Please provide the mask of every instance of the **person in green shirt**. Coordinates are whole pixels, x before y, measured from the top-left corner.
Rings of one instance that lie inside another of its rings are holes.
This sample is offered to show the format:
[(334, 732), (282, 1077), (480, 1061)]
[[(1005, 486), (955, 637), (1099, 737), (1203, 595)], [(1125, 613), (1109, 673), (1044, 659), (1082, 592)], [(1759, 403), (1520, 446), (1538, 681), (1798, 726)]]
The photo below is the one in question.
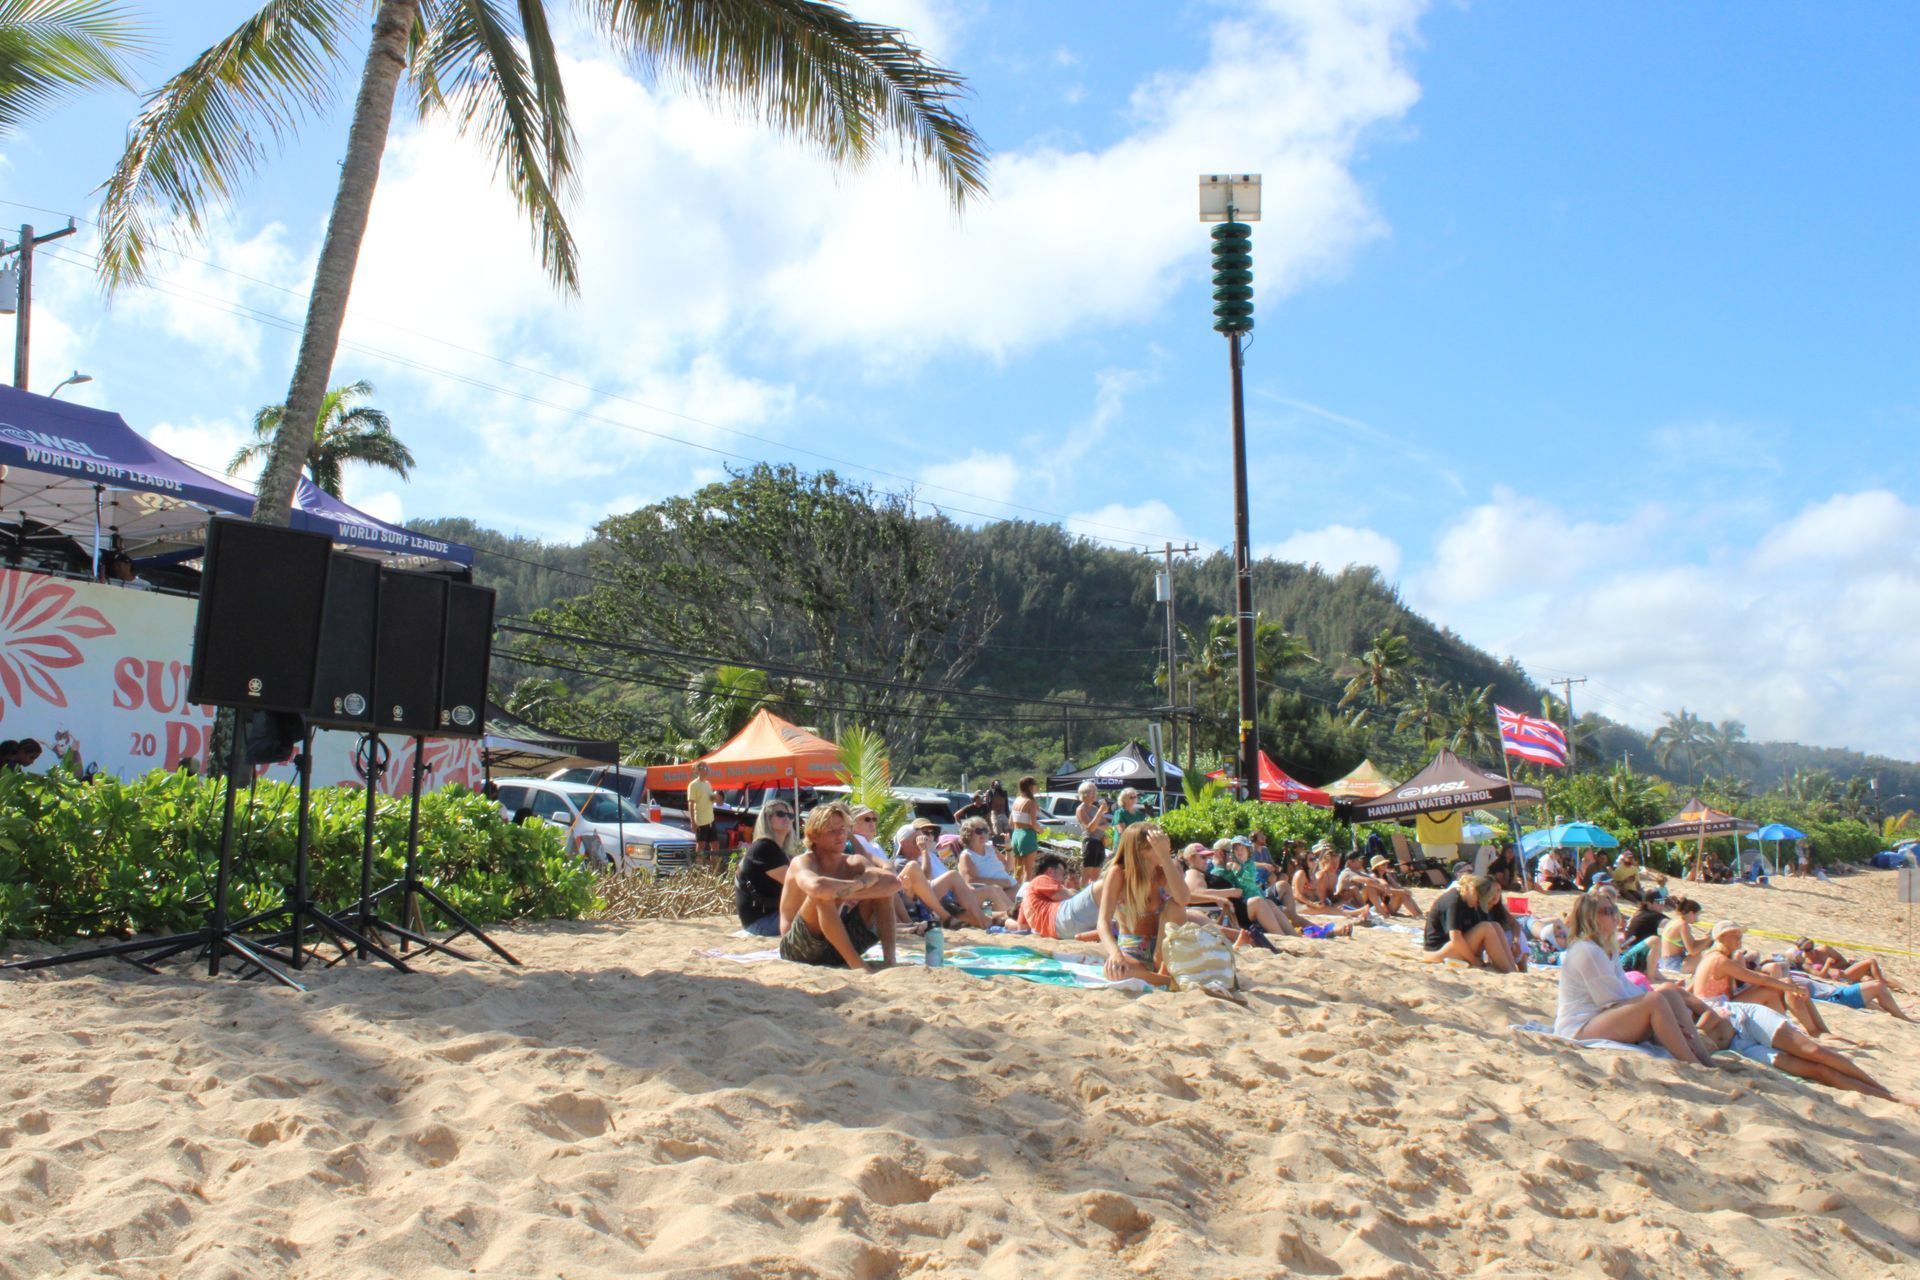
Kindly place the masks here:
[(1121, 791), (1117, 798), (1117, 808), (1112, 817), (1112, 823), (1116, 833), (1124, 831), (1126, 827), (1146, 819), (1147, 815), (1137, 807), (1139, 794), (1137, 789), (1129, 787)]

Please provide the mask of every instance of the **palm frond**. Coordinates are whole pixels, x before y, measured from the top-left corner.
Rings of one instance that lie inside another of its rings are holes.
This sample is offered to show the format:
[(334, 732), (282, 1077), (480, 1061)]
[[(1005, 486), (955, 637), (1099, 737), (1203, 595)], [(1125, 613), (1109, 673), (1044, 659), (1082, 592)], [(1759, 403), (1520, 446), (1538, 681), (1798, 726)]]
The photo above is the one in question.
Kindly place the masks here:
[(889, 833), (905, 818), (907, 806), (891, 793), (892, 773), (885, 739), (878, 731), (856, 725), (842, 730), (838, 744), (839, 756), (835, 770), (849, 789), (849, 802), (873, 808), (880, 818), (878, 829), (883, 833)]
[(494, 0), (438, 0), (416, 44), (412, 74), (421, 114), (444, 113), (462, 135), (480, 138), (532, 223), (542, 262), (554, 282), (573, 292), (578, 290), (577, 250), (562, 207), (575, 188), (573, 157), (575, 138), (569, 120), (557, 55), (546, 18), (544, 0), (518, 0), (516, 5)]
[(582, 0), (589, 17), (641, 71), (668, 75), (696, 92), (739, 103), (773, 126), (816, 145), (835, 161), (859, 164), (890, 139), (904, 143), (916, 163), (933, 169), (956, 207), (986, 191), (987, 146), (955, 108), (967, 89), (960, 75), (933, 62), (898, 29), (860, 21), (839, 6), (822, 0), (706, 0), (698, 5), (672, 0)]
[(147, 53), (152, 44), (134, 15), (110, 0), (0, 0), (0, 137), (11, 133), (72, 91), (112, 86), (139, 91), (125, 60)]
[(334, 99), (338, 73), (353, 45), (354, 17), (365, 13), (365, 0), (269, 0), (262, 8), (150, 95), (130, 128), (125, 150), (106, 186), (101, 208), (101, 271), (110, 289), (145, 278), (151, 245), (160, 220), (178, 218), (193, 235), (204, 234), (207, 218), (231, 200), (239, 183), (266, 160), (269, 140), (280, 145), (303, 120), (326, 111)]

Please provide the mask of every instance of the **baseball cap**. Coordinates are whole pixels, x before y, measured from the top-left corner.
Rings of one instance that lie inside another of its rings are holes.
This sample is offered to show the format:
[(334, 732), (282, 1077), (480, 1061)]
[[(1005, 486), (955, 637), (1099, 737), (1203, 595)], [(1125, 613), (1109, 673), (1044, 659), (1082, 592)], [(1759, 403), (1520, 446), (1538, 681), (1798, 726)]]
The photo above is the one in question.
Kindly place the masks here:
[(1231, 841), (1232, 845), (1252, 848), (1253, 844), (1252, 840), (1243, 835), (1235, 835)]

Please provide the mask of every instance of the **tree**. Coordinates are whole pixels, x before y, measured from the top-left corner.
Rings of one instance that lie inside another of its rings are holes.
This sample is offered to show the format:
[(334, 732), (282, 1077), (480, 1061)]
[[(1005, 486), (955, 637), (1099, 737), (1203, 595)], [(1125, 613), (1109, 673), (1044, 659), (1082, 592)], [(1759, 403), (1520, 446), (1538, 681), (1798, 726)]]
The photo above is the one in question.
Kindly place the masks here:
[(1445, 744), (1458, 755), (1471, 759), (1484, 759), (1501, 749), (1494, 708), (1492, 683), (1476, 689), (1463, 690), (1447, 702), (1441, 723), (1445, 731)]
[(839, 751), (836, 771), (849, 790), (847, 798), (850, 803), (873, 809), (878, 816), (877, 839), (887, 840), (898, 825), (910, 815), (908, 805), (892, 793), (893, 774), (885, 739), (878, 733), (859, 725), (849, 725), (843, 729), (838, 744)]
[(1735, 718), (1716, 724), (1706, 724), (1702, 733), (1704, 751), (1720, 769), (1730, 772), (1741, 769), (1750, 762), (1754, 754), (1753, 744), (1748, 741), (1744, 724)]
[(596, 529), (596, 572), (603, 585), (535, 617), (561, 636), (540, 642), (543, 651), (566, 653), (572, 666), (607, 665), (607, 653), (620, 653), (623, 667), (646, 666), (684, 682), (717, 663), (790, 669), (815, 681), (811, 685), (776, 676), (777, 699), (870, 726), (889, 742), (896, 769), (910, 761), (939, 694), (905, 685), (949, 685), (970, 668), (1000, 614), (979, 586), (980, 568), (956, 525), (920, 514), (912, 499), (845, 482), (831, 472), (812, 474), (762, 464), (733, 473), (728, 480), (602, 522)]
[[(324, 397), (304, 466), (316, 486), (336, 498), (342, 496), (342, 469), (346, 463), (355, 462), (392, 471), (405, 481), (416, 461), (408, 448), (392, 432), (390, 419), (384, 411), (357, 402), (376, 393), (372, 384), (364, 380), (329, 390)], [(286, 412), (283, 404), (261, 407), (252, 420), (256, 442), (239, 449), (229, 465), (230, 474), (238, 471), (266, 455), (273, 446)]]
[(758, 711), (773, 702), (771, 684), (765, 671), (734, 665), (723, 664), (694, 675), (689, 682), (688, 707), (698, 738), (708, 751), (723, 744), (744, 728)]
[(1690, 781), (1695, 780), (1700, 759), (1710, 751), (1711, 742), (1706, 721), (1683, 707), (1677, 712), (1667, 712), (1665, 721), (1648, 739), (1662, 768), (1671, 768), (1676, 757), (1684, 757), (1686, 761), (1685, 777)]
[(1411, 696), (1396, 719), (1396, 731), (1416, 733), (1424, 750), (1430, 751), (1448, 735), (1447, 723), (1451, 686), (1445, 680), (1429, 680), (1415, 676)]
[[(330, 105), (363, 14), (372, 9), (372, 30), (281, 424), (261, 478), (255, 520), (284, 525), (307, 444), (302, 424), (319, 418), (403, 74), (420, 114), (443, 116), (481, 143), (532, 224), (543, 265), (556, 286), (577, 292), (579, 268), (565, 209), (574, 187), (574, 138), (546, 0), (267, 0), (263, 7), (147, 97), (103, 198), (101, 268), (110, 288), (144, 278), (158, 222), (177, 218), (194, 235), (268, 155), (267, 139), (283, 140)], [(589, 0), (581, 6), (594, 29), (643, 73), (672, 75), (712, 98), (727, 100), (818, 146), (835, 162), (859, 162), (897, 139), (934, 172), (957, 206), (984, 190), (985, 146), (953, 106), (965, 83), (923, 55), (899, 30), (862, 21), (826, 0)]]
[(145, 53), (151, 45), (141, 26), (127, 10), (104, 0), (0, 0), (0, 139), (6, 138), (74, 92), (115, 87), (138, 92), (126, 61)]
[(1408, 677), (1408, 670), (1414, 660), (1407, 637), (1390, 630), (1377, 633), (1368, 649), (1350, 661), (1344, 672), (1349, 676), (1338, 704), (1342, 707), (1364, 700), (1369, 704), (1352, 715), (1353, 724), (1363, 723), (1369, 714), (1384, 711)]

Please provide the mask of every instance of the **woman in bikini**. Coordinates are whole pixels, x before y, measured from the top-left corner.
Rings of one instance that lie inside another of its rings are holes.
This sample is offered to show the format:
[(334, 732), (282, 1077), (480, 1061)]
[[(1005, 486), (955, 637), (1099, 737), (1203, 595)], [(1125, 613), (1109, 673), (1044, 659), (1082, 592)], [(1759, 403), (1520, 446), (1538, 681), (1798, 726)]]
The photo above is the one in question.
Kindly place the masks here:
[(1104, 972), (1110, 980), (1137, 978), (1162, 986), (1172, 984), (1158, 957), (1159, 936), (1169, 904), (1175, 919), (1183, 919), (1190, 898), (1183, 873), (1174, 863), (1169, 838), (1154, 824), (1137, 822), (1122, 831), (1100, 884), (1097, 929), (1106, 957)]
[(1039, 806), (1036, 793), (1038, 782), (1034, 776), (1024, 776), (1018, 780), (1018, 798), (1012, 802), (1010, 812), (1011, 834), (1011, 849), (1017, 861), (1020, 879), (1024, 881), (1033, 878), (1032, 864), (1039, 847)]
[(1690, 981), (1691, 994), (1713, 1006), (1733, 1001), (1764, 1006), (1778, 1013), (1791, 1015), (1814, 1037), (1832, 1034), (1805, 990), (1785, 976), (1784, 966), (1757, 968), (1750, 962), (1758, 958), (1740, 950), (1744, 930), (1736, 922), (1724, 921), (1713, 925), (1711, 946), (1703, 955)]
[(1671, 903), (1673, 914), (1658, 933), (1659, 949), (1653, 952), (1655, 963), (1650, 967), (1649, 976), (1684, 981), (1694, 973), (1701, 959), (1712, 946), (1712, 940), (1703, 933), (1696, 933), (1692, 927), (1698, 919), (1702, 909), (1698, 902), (1688, 898), (1680, 898)]

